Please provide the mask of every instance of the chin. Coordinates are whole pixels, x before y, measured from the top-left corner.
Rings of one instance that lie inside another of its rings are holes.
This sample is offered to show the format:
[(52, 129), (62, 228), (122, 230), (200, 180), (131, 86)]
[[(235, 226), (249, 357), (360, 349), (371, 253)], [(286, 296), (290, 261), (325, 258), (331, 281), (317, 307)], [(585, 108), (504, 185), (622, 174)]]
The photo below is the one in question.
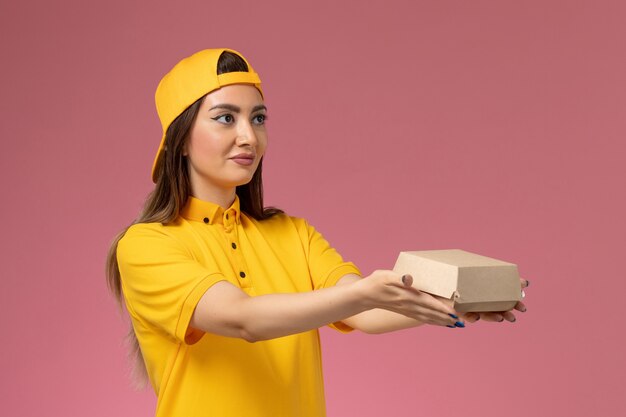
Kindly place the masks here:
[(234, 187), (242, 186), (247, 184), (251, 182), (252, 178), (252, 176), (248, 176), (250, 177), (241, 178), (243, 179), (233, 181), (231, 186)]

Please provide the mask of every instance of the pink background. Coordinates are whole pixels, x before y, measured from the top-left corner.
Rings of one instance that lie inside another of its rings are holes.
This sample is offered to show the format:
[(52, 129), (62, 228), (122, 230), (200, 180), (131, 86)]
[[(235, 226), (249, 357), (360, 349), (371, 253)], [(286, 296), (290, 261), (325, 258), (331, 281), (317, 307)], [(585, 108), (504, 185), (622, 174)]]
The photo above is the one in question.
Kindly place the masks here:
[(623, 265), (625, 244), (626, 4), (622, 1), (319, 1), (313, 2), (211, 1), (41, 1), (2, 3), (0, 12), (2, 145), (0, 156), (3, 223), (0, 378), (3, 414), (10, 416), (152, 416), (155, 395), (131, 390), (122, 339), (127, 326), (106, 289), (102, 266), (111, 238), (135, 217), (151, 185), (148, 172), (161, 133), (152, 98), (159, 79), (179, 59), (206, 47), (228, 47), (241, 51), (261, 74), (269, 110), (270, 145), (265, 176), (267, 202), (310, 220), (343, 254), (367, 272), (392, 267), (399, 250), (460, 248), (517, 263), (523, 276), (531, 280), (527, 301), (529, 309), (515, 324), (478, 323), (465, 329), (425, 328), (381, 336), (344, 335), (322, 330), (329, 416), (620, 416), (626, 413), (623, 399), (625, 375), (623, 299), (626, 288)]

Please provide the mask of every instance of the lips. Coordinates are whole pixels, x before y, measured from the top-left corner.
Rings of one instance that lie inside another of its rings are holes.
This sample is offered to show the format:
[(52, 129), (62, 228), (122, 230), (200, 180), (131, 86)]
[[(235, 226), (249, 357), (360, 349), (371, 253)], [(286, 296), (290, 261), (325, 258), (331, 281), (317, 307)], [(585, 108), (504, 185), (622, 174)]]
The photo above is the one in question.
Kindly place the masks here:
[(230, 158), (231, 160), (240, 165), (243, 165), (248, 166), (253, 164), (255, 159), (255, 155), (253, 154), (242, 153), (234, 156)]

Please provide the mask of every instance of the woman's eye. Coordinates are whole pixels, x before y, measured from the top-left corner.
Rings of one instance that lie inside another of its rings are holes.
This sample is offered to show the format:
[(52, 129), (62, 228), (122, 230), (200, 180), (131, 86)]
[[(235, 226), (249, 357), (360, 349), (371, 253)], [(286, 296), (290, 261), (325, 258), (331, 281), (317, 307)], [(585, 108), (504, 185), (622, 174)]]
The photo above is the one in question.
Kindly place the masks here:
[(212, 119), (222, 123), (229, 124), (233, 122), (234, 121), (234, 117), (230, 114), (223, 114), (225, 115), (221, 115), (214, 118)]
[(263, 125), (267, 119), (267, 116), (263, 114), (260, 114), (253, 117), (253, 122), (258, 125)]

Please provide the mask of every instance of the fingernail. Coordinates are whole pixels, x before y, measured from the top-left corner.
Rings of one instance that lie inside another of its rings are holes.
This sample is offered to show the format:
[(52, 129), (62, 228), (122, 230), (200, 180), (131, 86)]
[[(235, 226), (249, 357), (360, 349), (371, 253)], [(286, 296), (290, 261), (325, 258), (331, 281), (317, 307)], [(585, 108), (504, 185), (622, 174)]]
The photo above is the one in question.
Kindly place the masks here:
[(526, 280), (526, 287), (530, 286), (529, 285), (529, 280)]
[(464, 328), (465, 326), (465, 324), (459, 321), (458, 320), (455, 324), (456, 327)]
[(402, 278), (402, 283), (406, 285), (406, 283), (407, 275), (403, 275)]
[(512, 318), (514, 319), (510, 322), (516, 322), (516, 318)]
[(454, 314), (450, 313), (448, 313), (449, 316), (455, 319), (458, 319), (458, 316)]
[(504, 318), (502, 318), (497, 322), (503, 322), (504, 320)]
[(479, 315), (476, 319), (476, 321), (479, 321), (480, 320), (480, 316)]
[(526, 307), (523, 307), (523, 310), (520, 311), (525, 312), (527, 311)]
[(446, 327), (451, 328), (456, 328), (456, 326), (452, 325), (446, 325)]

